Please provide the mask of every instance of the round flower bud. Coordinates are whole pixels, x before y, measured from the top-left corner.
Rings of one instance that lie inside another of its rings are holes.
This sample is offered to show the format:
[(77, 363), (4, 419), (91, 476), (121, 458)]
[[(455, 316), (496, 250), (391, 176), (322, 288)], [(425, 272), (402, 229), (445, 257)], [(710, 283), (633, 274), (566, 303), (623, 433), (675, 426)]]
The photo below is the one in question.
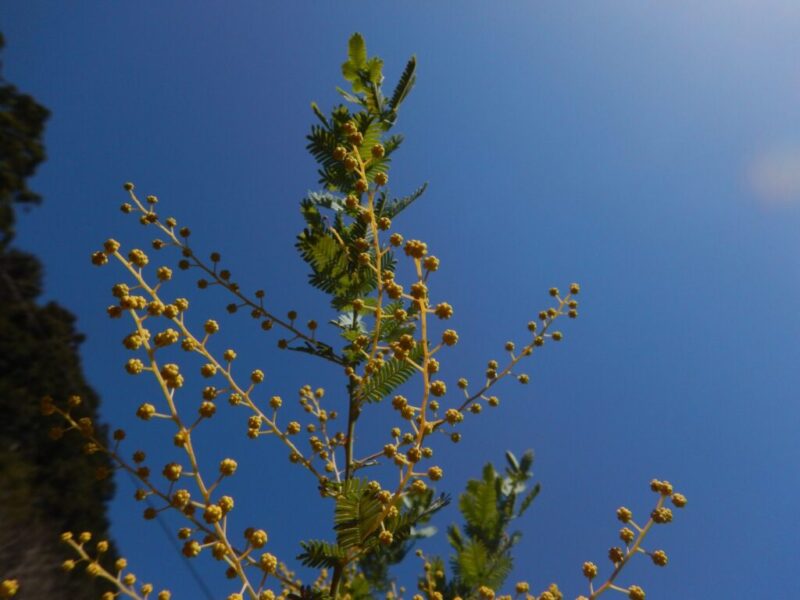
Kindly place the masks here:
[(260, 529), (252, 532), (248, 538), (249, 541), (254, 548), (260, 548), (264, 546), (268, 540), (268, 535), (264, 530)]
[(617, 547), (610, 548), (608, 556), (612, 563), (616, 564), (622, 561), (624, 557), (624, 553), (622, 549)]
[(277, 568), (278, 563), (277, 559), (273, 554), (269, 553), (265, 553), (261, 555), (259, 562), (260, 565), (263, 570), (268, 573), (274, 573)]
[(136, 415), (141, 419), (146, 421), (151, 419), (156, 412), (155, 408), (152, 404), (148, 403), (143, 403), (137, 410)]
[(211, 524), (219, 522), (223, 516), (223, 511), (221, 507), (216, 505), (210, 505), (205, 508), (203, 516), (204, 519), (207, 523)]
[(433, 481), (439, 481), (443, 476), (443, 470), (437, 466), (433, 466), (428, 469), (428, 474), (429, 478)]
[(387, 530), (383, 530), (379, 535), (379, 539), (380, 543), (387, 546), (392, 544), (393, 540), (393, 533)]
[(433, 395), (439, 397), (443, 396), (446, 392), (446, 386), (444, 382), (440, 380), (435, 380), (430, 385), (430, 390)]
[(661, 567), (666, 566), (668, 562), (668, 558), (666, 554), (663, 550), (655, 550), (651, 555), (654, 564)]
[(672, 510), (663, 506), (662, 508), (654, 509), (651, 514), (651, 519), (657, 524), (665, 524), (671, 522), (673, 518)]
[(182, 471), (182, 466), (177, 463), (168, 463), (164, 468), (162, 472), (165, 478), (166, 478), (170, 481), (176, 481), (180, 478)]
[(597, 576), (598, 572), (597, 566), (592, 562), (587, 561), (583, 563), (582, 571), (584, 576), (591, 580), (592, 579)]
[(218, 506), (220, 507), (224, 514), (229, 513), (234, 507), (234, 500), (231, 496), (222, 496), (218, 502)]
[(443, 302), (436, 305), (434, 312), (437, 317), (441, 319), (448, 319), (452, 317), (454, 312), (452, 306), (445, 302)]
[(626, 523), (630, 522), (632, 518), (632, 512), (628, 508), (624, 507), (619, 507), (616, 512), (617, 517), (621, 522)]
[(456, 344), (458, 340), (458, 336), (455, 330), (449, 329), (443, 332), (442, 337), (442, 342), (448, 346), (452, 346)]
[(235, 460), (228, 458), (221, 460), (219, 467), (220, 473), (224, 476), (230, 476), (234, 474), (238, 466), (237, 462)]
[(195, 557), (199, 555), (202, 549), (200, 543), (195, 540), (190, 540), (185, 543), (182, 550), (185, 557), (191, 558)]
[(635, 585), (633, 585), (628, 588), (628, 596), (629, 600), (645, 600), (645, 594), (644, 590), (640, 587)]
[(685, 496), (679, 493), (674, 493), (671, 498), (672, 504), (678, 508), (682, 508), (686, 506), (687, 500)]
[(493, 600), (495, 597), (495, 591), (487, 586), (483, 585), (478, 588), (478, 593), (481, 598), (485, 600)]

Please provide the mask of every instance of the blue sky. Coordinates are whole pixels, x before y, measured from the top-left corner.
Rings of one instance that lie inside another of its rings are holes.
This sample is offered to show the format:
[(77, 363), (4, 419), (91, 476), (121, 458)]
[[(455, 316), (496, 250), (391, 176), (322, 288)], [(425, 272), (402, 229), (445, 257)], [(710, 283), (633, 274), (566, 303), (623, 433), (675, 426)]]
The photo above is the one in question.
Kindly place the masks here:
[[(666, 571), (640, 561), (621, 582), (643, 584), (650, 599), (685, 598), (793, 597), (800, 590), (795, 573), (800, 410), (797, 360), (800, 227), (800, 5), (787, 1), (631, 2), (285, 2), (59, 3), (28, 0), (4, 3), (0, 26), (6, 37), (4, 75), (52, 110), (46, 141), (49, 156), (33, 183), (46, 202), (20, 220), (18, 244), (39, 254), (47, 268), (46, 293), (74, 311), (88, 339), (83, 349), (86, 373), (103, 398), (104, 418), (129, 428), (134, 447), (156, 448), (171, 436), (164, 427), (136, 422), (132, 412), (155, 388), (123, 374), (125, 325), (105, 319), (110, 287), (122, 273), (90, 268), (88, 254), (111, 234), (127, 245), (146, 244), (152, 235), (118, 212), (124, 180), (160, 197), (165, 211), (192, 227), (195, 247), (220, 251), (244, 288), (264, 287), (276, 313), (295, 307), (303, 318), (328, 319), (325, 299), (306, 285), (306, 270), (292, 248), (301, 224), (297, 202), (316, 185), (315, 165), (304, 149), (312, 99), (332, 107), (347, 37), (361, 30), (392, 83), (412, 52), (419, 58), (418, 86), (404, 107), (398, 127), (408, 138), (393, 165), (391, 188), (401, 195), (428, 180), (428, 193), (395, 223), (399, 232), (426, 240), (442, 262), (434, 293), (454, 304), (461, 341), (444, 366), (445, 377), (479, 376), (487, 359), (500, 357), (505, 339), (525, 340), (525, 323), (547, 303), (550, 285), (583, 284), (581, 318), (564, 326), (565, 342), (535, 357), (531, 386), (503, 385), (501, 408), (467, 421), (462, 445), (436, 448), (446, 475), (442, 488), (456, 493), (486, 460), (500, 461), (505, 450), (535, 449), (542, 493), (520, 526), (524, 533), (512, 579), (529, 578), (537, 590), (557, 580), (569, 598), (585, 592), (579, 565), (591, 558), (607, 572), (606, 550), (616, 540), (615, 508), (623, 503), (642, 513), (652, 505), (647, 483), (653, 476), (671, 480), (691, 501), (673, 525), (655, 532), (653, 544), (671, 555)], [(297, 553), (299, 538), (329, 536), (330, 507), (320, 503), (312, 480), (292, 468), (275, 445), (245, 439), (242, 415), (225, 411), (202, 450), (212, 466), (226, 446), (242, 467), (233, 484), (240, 527), (256, 524), (270, 531), (272, 550), (287, 560)], [(245, 363), (267, 371), (265, 394), (279, 393), (295, 411), (296, 390), (305, 383), (329, 387), (332, 405), (339, 398), (336, 371), (275, 350), (276, 336), (254, 328), (244, 315), (225, 315), (226, 296), (213, 292), (198, 296), (189, 277), (175, 283), (175, 295), (193, 294), (196, 322), (215, 316), (223, 326), (221, 345), (234, 345)], [(156, 524), (141, 522), (129, 483), (122, 480), (111, 510), (115, 538), (140, 578), (171, 587), (179, 599), (201, 596)], [(211, 561), (197, 563), (216, 598), (234, 591)], [(379, 409), (363, 439), (381, 439), (390, 417)], [(457, 516), (453, 509), (436, 517), (441, 530)], [(400, 574), (412, 585), (415, 565)], [(424, 549), (444, 552), (440, 538)]]

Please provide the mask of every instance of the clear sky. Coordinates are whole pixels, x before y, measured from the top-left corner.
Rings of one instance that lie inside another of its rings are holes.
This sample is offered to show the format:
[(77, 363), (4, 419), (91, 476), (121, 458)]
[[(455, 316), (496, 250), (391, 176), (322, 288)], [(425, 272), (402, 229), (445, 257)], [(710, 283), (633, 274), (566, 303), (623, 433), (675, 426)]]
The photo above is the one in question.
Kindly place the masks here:
[[(92, 270), (88, 256), (109, 235), (128, 245), (145, 244), (152, 235), (118, 212), (124, 180), (160, 197), (165, 211), (192, 227), (195, 247), (220, 251), (245, 289), (266, 288), (271, 309), (326, 321), (326, 299), (310, 288), (292, 241), (302, 225), (297, 202), (317, 185), (315, 165), (304, 149), (312, 99), (327, 109), (335, 103), (347, 36), (361, 30), (392, 83), (412, 53), (419, 57), (419, 83), (403, 110), (398, 128), (408, 139), (395, 160), (391, 188), (402, 195), (427, 180), (429, 192), (396, 222), (399, 232), (426, 240), (443, 262), (433, 292), (454, 305), (461, 342), (444, 368), (445, 377), (479, 376), (487, 359), (500, 357), (505, 339), (525, 340), (525, 324), (546, 302), (550, 285), (583, 284), (581, 318), (564, 326), (565, 342), (540, 354), (530, 368), (532, 385), (503, 384), (501, 408), (467, 421), (462, 445), (437, 447), (437, 458), (447, 475), (440, 488), (456, 493), (486, 460), (501, 461), (504, 450), (536, 449), (536, 475), (544, 490), (524, 519), (513, 580), (528, 577), (537, 590), (555, 579), (570, 598), (586, 591), (579, 566), (591, 558), (607, 572), (606, 551), (616, 540), (615, 508), (624, 503), (641, 513), (651, 508), (650, 478), (667, 478), (689, 497), (689, 506), (651, 542), (671, 555), (666, 571), (640, 561), (621, 582), (643, 584), (650, 599), (796, 598), (800, 389), (797, 346), (800, 339), (800, 4), (789, 0), (498, 2), (43, 2), (3, 2), (0, 27), (6, 36), (4, 75), (53, 111), (45, 139), (49, 156), (32, 185), (46, 201), (20, 220), (19, 245), (40, 255), (47, 269), (46, 294), (74, 310), (88, 339), (82, 351), (89, 379), (102, 395), (104, 418), (130, 429), (131, 448), (169, 444), (166, 426), (137, 423), (132, 414), (140, 402), (157, 394), (150, 381), (131, 380), (123, 371), (125, 325), (105, 318), (111, 284), (123, 278), (120, 270)], [(256, 524), (270, 531), (272, 551), (290, 561), (300, 538), (329, 536), (330, 506), (321, 503), (312, 480), (292, 467), (272, 441), (249, 442), (241, 414), (225, 410), (202, 454), (212, 466), (226, 450), (242, 465), (234, 483), (239, 528)], [(337, 374), (304, 356), (277, 353), (274, 334), (263, 334), (242, 315), (225, 315), (226, 296), (210, 291), (195, 303), (194, 319), (217, 318), (223, 326), (221, 345), (234, 345), (245, 364), (266, 370), (265, 395), (280, 394), (291, 406), (301, 384), (334, 386)], [(121, 479), (111, 511), (115, 538), (140, 578), (171, 587), (180, 599), (203, 597), (156, 524), (142, 522), (129, 482)], [(210, 558), (197, 562), (216, 599), (234, 591)], [(180, 277), (174, 294), (196, 296), (191, 278)], [(441, 530), (457, 516), (453, 506), (435, 520)], [(380, 412), (370, 423), (382, 436), (389, 416)], [(444, 551), (441, 535), (424, 549)], [(341, 390), (329, 387), (333, 405)]]

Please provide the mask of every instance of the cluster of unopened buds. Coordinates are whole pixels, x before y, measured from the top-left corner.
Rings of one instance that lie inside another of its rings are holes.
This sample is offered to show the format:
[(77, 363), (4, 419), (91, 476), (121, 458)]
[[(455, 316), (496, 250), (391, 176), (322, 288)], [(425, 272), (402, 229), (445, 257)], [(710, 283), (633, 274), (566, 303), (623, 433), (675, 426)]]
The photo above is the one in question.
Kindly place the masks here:
[[(503, 346), (510, 358), (502, 368), (497, 360), (490, 360), (478, 391), (470, 392), (467, 378), (460, 378), (457, 383), (465, 398), (454, 406), (442, 410), (441, 400), (448, 391), (444, 380), (434, 378), (441, 366), (434, 355), (459, 341), (456, 330), (445, 329), (437, 346), (430, 345), (426, 315), (448, 321), (455, 311), (448, 301), (430, 305), (427, 277), (441, 267), (439, 259), (429, 254), (425, 241), (404, 239), (398, 232), (389, 236), (389, 246), (399, 247), (414, 264), (418, 279), (407, 288), (396, 281), (394, 271), (382, 268), (381, 258), (388, 250), (378, 243), (378, 232), (391, 228), (391, 220), (374, 216), (374, 190), (370, 190), (366, 206), (355, 196), (348, 196), (345, 204), (374, 226), (371, 254), (369, 241), (354, 241), (360, 264), (371, 266), (378, 274), (377, 306), (360, 299), (352, 301), (353, 312), (370, 311), (375, 319), (376, 338), (365, 335), (353, 339), (353, 347), (366, 358), (362, 373), (347, 365), (345, 370), (357, 397), (365, 398), (371, 379), (382, 371), (389, 357), (410, 365), (423, 375), (423, 401), (415, 406), (404, 395), (395, 395), (390, 403), (409, 427), (391, 427), (390, 440), (381, 450), (358, 460), (347, 449), (348, 433), (327, 431), (337, 414), (322, 407), (323, 390), (306, 386), (300, 390), (300, 405), (314, 420), (304, 425), (295, 420), (279, 427), (276, 413), (283, 403), (278, 395), (269, 399), (270, 414), (259, 408), (250, 393), (266, 378), (262, 370), (252, 370), (247, 386), (237, 384), (230, 369), (237, 353), (229, 348), (218, 361), (208, 349), (208, 340), (220, 330), (216, 321), (209, 319), (203, 325), (203, 336), (194, 336), (189, 330), (185, 318), (190, 302), (182, 297), (166, 303), (160, 296), (161, 286), (172, 279), (172, 270), (164, 265), (156, 269), (157, 284), (148, 286), (142, 271), (150, 262), (145, 252), (136, 248), (123, 255), (117, 242), (109, 239), (91, 259), (95, 265), (104, 265), (110, 256), (117, 258), (135, 279), (135, 285), (116, 284), (112, 291), (118, 302), (107, 310), (112, 319), (129, 312), (137, 329), (123, 339), (124, 346), (133, 351), (145, 350), (148, 359), (132, 358), (124, 366), (129, 373), (153, 372), (160, 384), (168, 405), (166, 413), (150, 403), (141, 404), (135, 414), (144, 421), (161, 418), (178, 423), (174, 444), (187, 450), (193, 470), (186, 473), (178, 462), (167, 465), (162, 472), (171, 485), (184, 476), (194, 477), (205, 497), (198, 503), (183, 489), (167, 494), (165, 507), (177, 508), (192, 518), (198, 507), (207, 526), (222, 522), (233, 507), (233, 499), (226, 495), (211, 503), (210, 494), (220, 481), (207, 488), (201, 480), (191, 448), (191, 434), (200, 423), (215, 416), (217, 396), (227, 393), (230, 404), (250, 407), (247, 432), (250, 438), (273, 434), (289, 446), (289, 459), (308, 468), (320, 481), (324, 496), (328, 479), (349, 478), (355, 470), (372, 465), (382, 457), (393, 462), (400, 471), (401, 482), (394, 492), (382, 489), (377, 481), (369, 485), (386, 508), (382, 519), (391, 520), (396, 514), (395, 500), (402, 494), (426, 492), (425, 479), (438, 482), (445, 474), (436, 464), (420, 471), (418, 463), (433, 456), (433, 449), (423, 443), (429, 434), (450, 429), (449, 436), (454, 443), (462, 436), (452, 429), (464, 419), (464, 412), (479, 414), (484, 406), (497, 407), (500, 399), (488, 391), (503, 378), (512, 374), (524, 385), (531, 379), (527, 373), (513, 373), (519, 362), (550, 339), (557, 342), (563, 339), (562, 332), (549, 330), (559, 316), (577, 317), (579, 285), (573, 283), (565, 297), (555, 287), (549, 290), (557, 305), (541, 311), (527, 326), (532, 338), (520, 348), (511, 340)], [(219, 270), (220, 253), (211, 253), (211, 266), (200, 260), (188, 246), (189, 228), (178, 229), (173, 217), (162, 222), (153, 210), (158, 199), (149, 195), (145, 205), (134, 195), (132, 183), (124, 185), (133, 203), (122, 204), (123, 213), (139, 212), (142, 225), (156, 225), (169, 240), (155, 239), (153, 249), (175, 246), (181, 250), (180, 269), (201, 268), (212, 280), (198, 279), (201, 290), (212, 284), (223, 286), (239, 299), (227, 309), (231, 314), (246, 306), (267, 331), (277, 324), (292, 332), (293, 338), (278, 340), (281, 349), (298, 339), (316, 348), (330, 348), (316, 339), (317, 321), (308, 321), (306, 333), (295, 327), (297, 312), (291, 311), (281, 320), (264, 307), (262, 290), (247, 298), (225, 269)], [(156, 351), (178, 343), (183, 350), (203, 357), (200, 375), (208, 379), (223, 376), (226, 386), (205, 386), (196, 422), (184, 425), (173, 399), (175, 392), (185, 384), (184, 374), (176, 363), (156, 364)], [(382, 318), (380, 297), (384, 294), (391, 300), (407, 300), (411, 308), (396, 307), (388, 317), (401, 324), (410, 324), (409, 333), (384, 346), (377, 336)], [(356, 151), (350, 153), (343, 147), (337, 151), (348, 170), (366, 178), (366, 165)], [(291, 440), (305, 428), (312, 453), (305, 456)], [(149, 482), (149, 469), (141, 465), (145, 456), (137, 452), (131, 471)], [(157, 316), (170, 320), (171, 326), (152, 334), (146, 325)], [(394, 536), (381, 519), (378, 537), (382, 544), (391, 544)], [(183, 548), (187, 557), (198, 554), (203, 545), (190, 539)], [(345, 447), (345, 468), (337, 466), (336, 451)], [(219, 477), (233, 474), (235, 462), (231, 458)], [(377, 145), (372, 149), (372, 158), (383, 157), (383, 146)], [(137, 491), (140, 500), (154, 494), (153, 490)], [(145, 511), (145, 518), (153, 518), (158, 510), (151, 507)], [(374, 176), (375, 185), (385, 185), (386, 176)], [(314, 459), (322, 460), (321, 468), (314, 467)]]
[[(290, 461), (304, 465), (318, 477), (323, 488), (332, 475), (337, 482), (383, 457), (392, 461), (400, 471), (401, 483), (393, 493), (383, 489), (378, 495), (387, 508), (383, 517), (391, 519), (395, 498), (405, 493), (422, 493), (428, 488), (423, 480), (440, 481), (444, 469), (435, 465), (419, 471), (418, 462), (432, 457), (433, 449), (423, 443), (430, 433), (450, 429), (449, 438), (458, 443), (462, 434), (451, 430), (464, 419), (464, 412), (479, 414), (484, 406), (498, 407), (500, 398), (487, 392), (507, 375), (514, 375), (522, 385), (531, 381), (528, 373), (513, 373), (519, 362), (550, 339), (557, 342), (563, 339), (563, 333), (549, 330), (559, 316), (577, 317), (579, 284), (572, 284), (566, 297), (553, 287), (549, 292), (558, 304), (538, 313), (538, 319), (527, 323), (532, 338), (520, 348), (511, 340), (503, 346), (511, 359), (502, 368), (497, 360), (489, 360), (480, 389), (471, 393), (466, 377), (456, 381), (465, 398), (455, 406), (441, 409), (441, 399), (448, 392), (445, 382), (434, 377), (441, 367), (434, 355), (459, 341), (454, 329), (444, 329), (439, 344), (431, 347), (425, 315), (448, 321), (455, 311), (448, 301), (430, 305), (427, 277), (441, 267), (439, 259), (429, 254), (427, 243), (416, 239), (406, 240), (397, 232), (389, 237), (389, 246), (400, 247), (413, 262), (418, 278), (407, 290), (395, 280), (394, 270), (382, 269), (381, 258), (388, 250), (379, 245), (378, 232), (391, 228), (390, 219), (374, 217), (374, 191), (370, 190), (366, 206), (355, 196), (346, 198), (346, 204), (373, 225), (372, 255), (367, 240), (355, 240), (360, 264), (372, 266), (378, 274), (377, 307), (357, 298), (352, 303), (353, 312), (373, 311), (376, 335), (381, 326), (381, 296), (410, 302), (411, 310), (398, 307), (388, 316), (398, 323), (408, 323), (410, 332), (385, 345), (365, 334), (353, 339), (353, 347), (366, 358), (361, 374), (349, 365), (344, 369), (358, 395), (365, 396), (370, 380), (385, 366), (388, 357), (409, 364), (423, 375), (423, 401), (416, 406), (402, 395), (395, 395), (391, 404), (411, 430), (395, 426), (382, 450), (358, 460), (346, 453), (344, 469), (337, 467), (336, 450), (347, 445), (348, 434), (342, 432), (328, 433), (328, 423), (336, 418), (336, 412), (323, 409), (320, 402), (325, 392), (306, 387), (301, 390), (301, 407), (316, 420), (303, 426), (299, 421), (291, 421), (284, 427), (278, 427), (276, 414), (283, 401), (275, 395), (270, 399), (271, 417), (258, 408), (250, 396), (254, 386), (264, 381), (263, 371), (252, 371), (248, 388), (237, 386), (230, 369), (236, 353), (229, 348), (221, 361), (214, 359), (207, 347), (208, 339), (220, 329), (215, 320), (205, 321), (203, 338), (191, 335), (183, 318), (190, 305), (183, 297), (168, 303), (159, 298), (159, 287), (172, 278), (172, 270), (165, 266), (156, 269), (157, 284), (151, 287), (143, 279), (142, 270), (150, 261), (144, 252), (136, 248), (124, 256), (117, 241), (109, 240), (91, 259), (98, 266), (114, 255), (137, 280), (134, 288), (118, 283), (112, 291), (119, 302), (107, 310), (112, 318), (129, 311), (138, 328), (122, 341), (129, 350), (146, 349), (150, 365), (135, 357), (126, 362), (126, 370), (133, 375), (152, 370), (160, 382), (171, 408), (163, 414), (151, 403), (141, 404), (136, 415), (145, 420), (160, 418), (176, 420), (177, 411), (171, 402), (173, 393), (184, 385), (184, 375), (177, 364), (169, 363), (156, 367), (155, 350), (179, 343), (182, 350), (201, 354), (206, 361), (199, 370), (202, 377), (224, 376), (227, 387), (206, 386), (197, 422), (190, 426), (180, 425), (175, 437), (176, 446), (187, 447), (192, 430), (204, 419), (212, 418), (216, 410), (215, 397), (226, 392), (232, 405), (247, 405), (254, 412), (248, 419), (248, 437), (275, 434), (290, 446)], [(227, 306), (231, 314), (243, 306), (251, 308), (251, 316), (262, 321), (262, 328), (269, 331), (276, 323), (294, 333), (292, 340), (279, 339), (281, 349), (298, 339), (319, 348), (326, 345), (316, 341), (317, 322), (308, 321), (308, 335), (295, 327), (296, 311), (290, 311), (284, 321), (267, 311), (263, 304), (264, 292), (257, 291), (253, 300), (244, 295), (227, 270), (219, 270), (220, 253), (212, 253), (210, 266), (201, 261), (188, 246), (189, 228), (178, 229), (173, 217), (162, 223), (153, 210), (158, 199), (149, 195), (146, 206), (135, 196), (132, 184), (125, 184), (133, 203), (122, 204), (123, 213), (139, 211), (141, 224), (158, 226), (170, 241), (154, 240), (154, 250), (170, 245), (180, 248), (183, 257), (178, 266), (183, 270), (193, 267), (202, 269), (214, 280), (198, 279), (201, 290), (213, 283), (226, 288), (240, 300)], [(366, 178), (366, 165), (356, 151), (349, 153), (344, 147), (336, 149), (347, 169)], [(223, 506), (219, 502), (204, 507), (204, 520), (212, 524), (222, 519), (233, 506), (232, 499)], [(147, 319), (160, 316), (171, 320), (174, 325), (153, 334), (144, 326)], [(289, 439), (306, 429), (312, 453), (305, 457)], [(180, 464), (165, 467), (164, 475), (172, 482), (181, 476)], [(379, 539), (382, 544), (391, 544), (392, 534), (381, 521)], [(372, 158), (383, 157), (383, 146), (377, 145), (372, 149)], [(186, 502), (177, 502), (185, 510), (194, 510), (186, 492)], [(380, 173), (374, 179), (378, 186), (386, 183)], [(316, 457), (323, 462), (319, 470), (312, 465)]]
[(667, 481), (653, 479), (650, 484), (650, 489), (658, 495), (658, 500), (647, 521), (641, 525), (635, 521), (632, 511), (626, 507), (617, 508), (616, 517), (625, 525), (619, 532), (619, 537), (625, 547), (614, 546), (609, 549), (608, 557), (614, 568), (604, 583), (595, 589), (594, 580), (599, 576), (599, 568), (594, 562), (584, 562), (582, 570), (584, 576), (589, 580), (590, 596), (579, 596), (577, 600), (593, 600), (608, 590), (624, 593), (630, 600), (645, 600), (645, 591), (639, 585), (631, 585), (626, 588), (618, 586), (615, 582), (622, 570), (635, 555), (642, 554), (649, 556), (655, 566), (663, 567), (667, 565), (668, 559), (666, 552), (660, 549), (651, 551), (646, 550), (643, 545), (646, 536), (654, 526), (670, 523), (673, 519), (672, 507), (666, 506), (667, 500), (676, 508), (686, 507), (687, 500), (685, 496), (673, 490), (673, 486)]
[(154, 586), (149, 583), (138, 583), (136, 575), (127, 569), (127, 561), (123, 558), (116, 559), (111, 570), (106, 569), (102, 564), (103, 555), (109, 551), (109, 542), (105, 540), (98, 541), (94, 545), (93, 557), (90, 553), (90, 544), (92, 537), (91, 532), (83, 532), (77, 535), (70, 532), (62, 533), (61, 539), (73, 549), (78, 558), (65, 560), (62, 564), (62, 569), (67, 572), (72, 571), (82, 565), (89, 577), (105, 579), (116, 587), (117, 591), (107, 591), (102, 594), (101, 600), (112, 600), (120, 595), (132, 598), (146, 600), (153, 598), (160, 600), (171, 600), (171, 592), (167, 590), (161, 590), (154, 595)]
[[(688, 501), (684, 495), (674, 491), (672, 485), (668, 481), (652, 480), (650, 484), (651, 490), (658, 494), (658, 500), (649, 517), (648, 521), (641, 525), (637, 524), (630, 509), (621, 506), (617, 511), (617, 518), (625, 525), (618, 534), (625, 547), (617, 546), (610, 548), (608, 556), (614, 567), (612, 572), (604, 583), (596, 588), (592, 585), (599, 575), (599, 567), (594, 562), (584, 562), (582, 569), (583, 575), (589, 580), (590, 590), (589, 595), (580, 595), (575, 600), (594, 600), (607, 591), (615, 591), (623, 594), (630, 600), (645, 600), (645, 592), (639, 585), (620, 587), (615, 582), (622, 570), (635, 555), (642, 554), (648, 556), (655, 566), (664, 567), (669, 562), (665, 550), (647, 551), (643, 545), (644, 540), (653, 526), (672, 522), (673, 516), (672, 508), (666, 506), (668, 500), (675, 508), (683, 508)], [(480, 586), (477, 591), (480, 600), (514, 600), (523, 598), (527, 600), (563, 600), (564, 596), (556, 583), (551, 584), (539, 594), (532, 594), (530, 584), (526, 581), (521, 581), (515, 584), (513, 594), (502, 594), (487, 586)], [(444, 600), (444, 596), (437, 588), (437, 582), (443, 580), (444, 572), (434, 571), (434, 566), (419, 549), (416, 554), (424, 560), (425, 579), (420, 581), (420, 593), (414, 595), (412, 600)], [(463, 600), (459, 595), (449, 600)], [(398, 595), (391, 593), (392, 600)]]

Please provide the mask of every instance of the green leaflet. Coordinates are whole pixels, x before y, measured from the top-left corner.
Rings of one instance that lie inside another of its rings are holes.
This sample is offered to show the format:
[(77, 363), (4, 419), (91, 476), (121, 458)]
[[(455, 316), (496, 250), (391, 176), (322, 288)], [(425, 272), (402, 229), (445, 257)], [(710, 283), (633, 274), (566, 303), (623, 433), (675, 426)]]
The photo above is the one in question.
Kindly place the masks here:
[(376, 540), (375, 526), (383, 510), (383, 506), (366, 487), (366, 480), (353, 479), (345, 482), (341, 494), (337, 497), (334, 515), (335, 529), (337, 533), (337, 543), (342, 549), (347, 550), (353, 548), (363, 549), (368, 543), (373, 544)]
[(419, 198), (427, 190), (427, 184), (426, 182), (409, 195), (398, 199), (388, 200), (387, 194), (382, 194), (379, 198), (376, 204), (376, 209), (379, 215), (393, 218)]
[[(374, 271), (357, 263), (342, 243), (346, 244), (355, 238), (366, 235), (366, 226), (360, 222), (355, 222), (348, 226), (343, 225), (341, 211), (337, 211), (332, 224), (325, 222), (317, 207), (327, 204), (334, 209), (339, 208), (328, 195), (318, 194), (306, 199), (302, 205), (302, 211), (308, 226), (297, 238), (296, 246), (300, 252), (303, 260), (309, 264), (312, 270), (309, 280), (312, 285), (333, 296), (332, 303), (336, 308), (342, 308), (356, 298), (368, 295), (375, 287), (377, 283)], [(341, 241), (334, 236), (331, 227), (340, 232)]]
[(333, 568), (343, 560), (346, 556), (345, 552), (337, 545), (320, 540), (310, 540), (300, 542), (303, 552), (296, 557), (305, 566), (316, 568)]
[[(377, 402), (388, 396), (394, 390), (407, 381), (416, 370), (408, 361), (401, 361), (395, 358), (390, 358), (384, 366), (366, 380), (365, 384), (360, 388), (358, 398), (362, 401)], [(412, 360), (418, 361), (421, 357), (422, 352), (420, 348), (415, 348), (411, 355)]]
[(365, 66), (367, 57), (366, 45), (362, 35), (359, 33), (354, 33), (349, 40), (348, 45), (348, 62), (356, 68), (362, 68)]
[(466, 522), (466, 530), (469, 537), (479, 539), (495, 547), (494, 543), (498, 538), (499, 528), (501, 524), (497, 490), (495, 484), (497, 476), (492, 465), (488, 464), (484, 469), (482, 480), (472, 480), (468, 482), (466, 491), (459, 497), (459, 507)]
[(462, 551), (457, 554), (451, 564), (455, 575), (463, 589), (471, 590), (483, 585), (496, 589), (500, 588), (513, 567), (513, 561), (510, 554), (491, 554), (479, 540), (472, 540), (466, 544)]
[(389, 102), (389, 107), (392, 112), (396, 112), (399, 107), (407, 96), (415, 83), (416, 79), (416, 57), (412, 56), (409, 60), (401, 76)]
[(388, 525), (394, 532), (394, 538), (390, 547), (378, 546), (368, 553), (362, 556), (359, 566), (363, 575), (369, 583), (370, 589), (376, 591), (384, 591), (390, 588), (389, 573), (390, 567), (401, 562), (412, 548), (416, 540), (429, 537), (435, 533), (435, 528), (429, 527), (418, 528), (417, 526), (427, 524), (433, 515), (451, 502), (449, 496), (441, 495), (437, 499), (430, 488), (426, 493), (403, 497), (401, 516), (390, 521)]
[(465, 491), (459, 496), (459, 507), (465, 522), (463, 532), (456, 524), (448, 528), (448, 540), (454, 551), (450, 561), (454, 577), (445, 585), (446, 597), (461, 596), (465, 598), (476, 596), (478, 586), (485, 585), (495, 589), (500, 588), (510, 573), (513, 566), (511, 551), (521, 538), (521, 532), (509, 532), (510, 521), (522, 515), (540, 490), (538, 484), (525, 495), (517, 511), (517, 501), (527, 489), (527, 483), (532, 476), (533, 452), (526, 452), (519, 461), (511, 452), (506, 455), (508, 465), (504, 475), (497, 472), (491, 464), (484, 466), (481, 479), (469, 480)]

